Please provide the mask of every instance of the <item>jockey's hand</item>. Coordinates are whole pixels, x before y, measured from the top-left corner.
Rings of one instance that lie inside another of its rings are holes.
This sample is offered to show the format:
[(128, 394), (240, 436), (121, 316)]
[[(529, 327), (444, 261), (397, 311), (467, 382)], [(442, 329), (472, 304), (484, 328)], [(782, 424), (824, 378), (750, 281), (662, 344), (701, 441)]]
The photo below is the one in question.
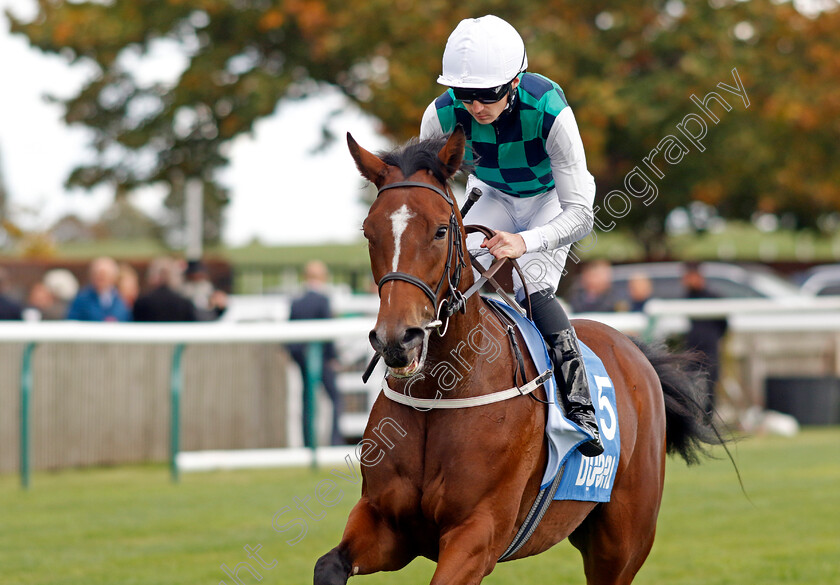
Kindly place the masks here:
[(520, 235), (502, 231), (497, 231), (495, 235), (489, 239), (486, 238), (481, 245), (482, 248), (486, 248), (496, 259), (507, 258), (515, 259), (521, 257), (526, 251), (526, 246), (524, 240)]

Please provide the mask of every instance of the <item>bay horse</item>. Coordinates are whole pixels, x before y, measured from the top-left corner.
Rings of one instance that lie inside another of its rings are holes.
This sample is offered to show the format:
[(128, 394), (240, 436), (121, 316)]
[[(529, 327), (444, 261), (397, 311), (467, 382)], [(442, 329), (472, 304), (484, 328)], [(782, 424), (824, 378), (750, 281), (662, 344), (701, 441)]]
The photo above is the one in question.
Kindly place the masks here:
[[(363, 440), (375, 441), (383, 420), (401, 431), (388, 452), (373, 465), (360, 458), (363, 480), (360, 501), (352, 508), (341, 542), (315, 563), (314, 585), (345, 585), (350, 576), (399, 570), (419, 555), (437, 562), (431, 585), (471, 585), (480, 583), (492, 570), (522, 524), (539, 490), (547, 459), (545, 403), (522, 396), (473, 408), (414, 409), (380, 394), (374, 404)], [(379, 282), (381, 303), (370, 341), (390, 369), (386, 381), (394, 392), (441, 402), (486, 395), (510, 386), (518, 362), (507, 348), (492, 360), (474, 344), (464, 343), (472, 331), (493, 329), (495, 314), (485, 309), (479, 294), (464, 299), (462, 292), (472, 285), (475, 277), (461, 255), (466, 248), (464, 226), (447, 183), (462, 164), (465, 147), (464, 132), (459, 128), (446, 139), (416, 141), (380, 157), (362, 149), (348, 133), (348, 146), (361, 174), (380, 190), (363, 224), (374, 278)], [(677, 453), (692, 464), (708, 445), (722, 441), (698, 403), (701, 381), (682, 372), (686, 358), (648, 347), (596, 321), (574, 319), (578, 337), (600, 357), (615, 386), (620, 432), (620, 456), (610, 502), (553, 501), (533, 534), (512, 560), (538, 554), (567, 538), (581, 552), (588, 585), (621, 585), (630, 584), (651, 550), (663, 489), (666, 453)], [(452, 378), (458, 382), (441, 393), (441, 381), (427, 374), (444, 363), (465, 366)], [(528, 380), (539, 375), (533, 363), (526, 363)]]

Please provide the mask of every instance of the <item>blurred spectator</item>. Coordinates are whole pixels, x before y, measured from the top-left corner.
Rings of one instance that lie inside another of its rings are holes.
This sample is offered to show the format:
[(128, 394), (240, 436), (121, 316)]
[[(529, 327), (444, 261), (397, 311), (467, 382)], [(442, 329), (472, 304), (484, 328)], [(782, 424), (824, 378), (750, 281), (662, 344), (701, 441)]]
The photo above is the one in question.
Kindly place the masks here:
[(66, 306), (58, 301), (46, 284), (42, 281), (38, 281), (31, 287), (27, 297), (26, 305), (23, 311), (23, 318), (27, 321), (56, 320), (63, 319), (66, 312)]
[[(329, 275), (326, 265), (319, 261), (311, 261), (306, 265), (304, 271), (306, 293), (292, 302), (289, 320), (320, 319), (332, 318), (329, 299), (325, 293), (325, 287)], [(339, 419), (341, 412), (341, 397), (336, 384), (337, 354), (333, 342), (322, 343), (322, 368), (321, 375), (324, 388), (333, 404), (333, 416), (331, 434), (331, 442), (335, 445), (343, 444), (343, 440), (339, 428)], [(314, 431), (310, 427), (310, 420), (313, 407), (310, 400), (316, 400), (316, 389), (308, 389), (309, 380), (306, 355), (307, 344), (293, 344), (288, 346), (288, 350), (300, 369), (303, 381), (304, 392), (303, 401), (303, 433), (305, 446), (310, 446), (310, 434)]]
[(116, 261), (108, 257), (101, 257), (92, 261), (89, 268), (89, 276), (90, 284), (81, 290), (71, 304), (67, 314), (67, 319), (86, 321), (130, 321), (131, 313), (120, 297), (116, 287), (119, 271)]
[[(708, 377), (706, 402), (705, 406), (707, 413), (711, 415), (715, 402), (715, 390), (719, 376), (719, 344), (727, 329), (727, 319), (691, 319), (689, 331), (686, 336), (686, 347), (701, 353)], [(700, 264), (692, 262), (685, 265), (682, 281), (686, 292), (686, 298), (693, 299), (718, 298), (707, 289), (705, 279), (700, 270)]]
[(640, 272), (636, 272), (629, 277), (627, 285), (629, 300), (629, 311), (638, 312), (642, 312), (646, 303), (651, 297), (653, 293), (653, 284), (650, 278), (644, 273)]
[(202, 321), (214, 320), (219, 318), (227, 308), (227, 296), (225, 292), (216, 289), (210, 280), (207, 270), (203, 263), (198, 260), (189, 260), (185, 273), (185, 280), (178, 289), (180, 293), (191, 301), (196, 308), (198, 319)]
[(42, 280), (45, 285), (53, 297), (56, 307), (56, 311), (60, 314), (62, 319), (66, 315), (69, 305), (78, 293), (79, 285), (77, 280), (73, 273), (66, 269), (52, 269), (45, 274)]
[(181, 266), (174, 258), (162, 257), (154, 260), (150, 263), (147, 273), (147, 286), (149, 290), (137, 298), (133, 308), (133, 315), (134, 321), (143, 322), (172, 322), (197, 321), (196, 309), (192, 302), (176, 292), (181, 283)]
[(119, 274), (117, 284), (117, 289), (120, 297), (129, 309), (133, 308), (135, 302), (139, 295), (140, 291), (139, 278), (137, 272), (133, 267), (126, 263), (119, 264)]
[(612, 293), (612, 268), (609, 262), (605, 260), (597, 260), (589, 263), (583, 268), (580, 277), (580, 283), (581, 287), (574, 292), (569, 300), (574, 313), (593, 312), (607, 312), (614, 311), (616, 302)]
[(8, 281), (8, 273), (4, 268), (0, 268), (0, 320), (22, 320), (22, 306), (16, 301), (11, 298), (7, 295)]

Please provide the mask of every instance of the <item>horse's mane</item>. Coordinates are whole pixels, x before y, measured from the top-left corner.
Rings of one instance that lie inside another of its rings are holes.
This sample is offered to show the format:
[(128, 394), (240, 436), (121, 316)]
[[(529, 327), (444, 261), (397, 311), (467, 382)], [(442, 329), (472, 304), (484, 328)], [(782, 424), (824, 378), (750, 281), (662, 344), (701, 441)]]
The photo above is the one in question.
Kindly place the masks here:
[(421, 140), (417, 138), (413, 138), (403, 145), (389, 151), (378, 153), (379, 157), (388, 165), (398, 167), (406, 178), (419, 171), (429, 170), (440, 183), (446, 183), (446, 178), (459, 170), (466, 172), (470, 171), (470, 166), (462, 162), (460, 169), (447, 169), (437, 155), (447, 142), (448, 136)]

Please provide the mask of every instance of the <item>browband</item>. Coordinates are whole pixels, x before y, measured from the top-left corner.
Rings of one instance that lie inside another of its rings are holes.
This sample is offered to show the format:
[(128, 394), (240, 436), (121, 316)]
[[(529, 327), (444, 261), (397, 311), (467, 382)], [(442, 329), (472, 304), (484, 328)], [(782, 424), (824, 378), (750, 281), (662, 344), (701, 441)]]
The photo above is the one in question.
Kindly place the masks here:
[(401, 182), (391, 183), (380, 188), (377, 194), (381, 194), (383, 191), (396, 188), (401, 188), (416, 187), (425, 188), (434, 191), (446, 200), (451, 205), (453, 204), (452, 200), (446, 192), (434, 185), (427, 183), (415, 181), (403, 181)]

